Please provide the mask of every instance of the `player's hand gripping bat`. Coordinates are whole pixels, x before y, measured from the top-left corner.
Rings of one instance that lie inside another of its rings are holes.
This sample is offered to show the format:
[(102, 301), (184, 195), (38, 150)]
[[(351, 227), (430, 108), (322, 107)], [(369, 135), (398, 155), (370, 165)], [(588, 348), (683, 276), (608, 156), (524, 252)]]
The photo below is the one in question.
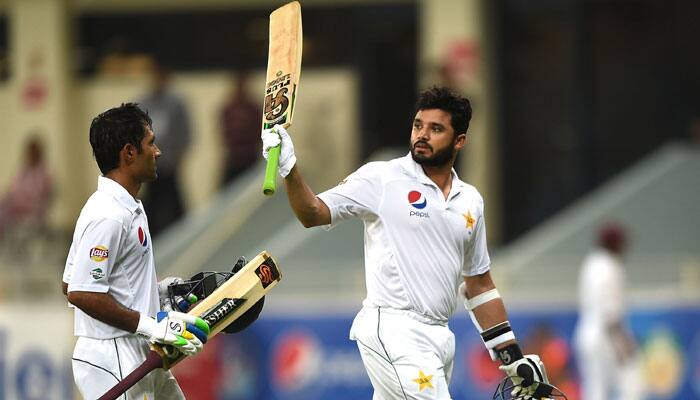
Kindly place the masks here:
[[(277, 265), (269, 253), (265, 251), (260, 253), (209, 295), (194, 306), (187, 314), (198, 316), (206, 321), (210, 327), (209, 339), (213, 337), (246, 312), (280, 281), (281, 275)], [(151, 349), (145, 361), (121, 381), (99, 398), (99, 400), (115, 400), (151, 371), (157, 368), (169, 369), (184, 359), (183, 355), (177, 354), (172, 357), (167, 355), (168, 351), (158, 344), (152, 344)]]
[[(302, 31), (301, 8), (297, 1), (293, 1), (277, 9), (270, 14), (268, 63), (267, 68), (262, 126), (263, 130), (271, 128), (275, 125), (281, 125), (288, 128), (292, 123), (299, 82), (301, 64), (303, 35)], [(280, 150), (278, 146), (269, 150), (269, 154), (267, 163), (263, 188), (263, 193), (269, 196), (275, 193), (276, 187), (276, 179)]]

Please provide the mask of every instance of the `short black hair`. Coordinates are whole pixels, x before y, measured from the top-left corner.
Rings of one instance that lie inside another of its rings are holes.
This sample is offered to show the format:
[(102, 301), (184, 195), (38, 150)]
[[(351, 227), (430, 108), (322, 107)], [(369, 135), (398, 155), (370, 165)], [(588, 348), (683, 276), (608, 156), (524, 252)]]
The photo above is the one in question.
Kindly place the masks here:
[(100, 170), (103, 175), (119, 166), (119, 153), (124, 146), (129, 143), (135, 146), (140, 153), (142, 151), (141, 143), (146, 133), (146, 127), (151, 128), (152, 122), (150, 117), (134, 103), (124, 103), (118, 107), (112, 108), (100, 114), (92, 120), (89, 133), (89, 140), (93, 150), (93, 154)]
[(419, 94), (415, 107), (416, 114), (419, 110), (435, 109), (439, 109), (449, 113), (451, 116), (451, 124), (455, 132), (455, 135), (466, 134), (472, 114), (472, 109), (468, 99), (457, 94), (447, 87), (439, 87), (435, 86), (428, 89)]

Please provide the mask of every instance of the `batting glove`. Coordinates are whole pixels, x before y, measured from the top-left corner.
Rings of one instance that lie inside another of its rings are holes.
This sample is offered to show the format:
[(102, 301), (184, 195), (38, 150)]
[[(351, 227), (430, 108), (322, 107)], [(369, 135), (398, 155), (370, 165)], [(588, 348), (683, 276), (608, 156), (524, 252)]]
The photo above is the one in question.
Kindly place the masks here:
[[(526, 355), (521, 358), (509, 364), (500, 366), (499, 369), (506, 373), (512, 381), (515, 387), (511, 393), (513, 399), (520, 399), (524, 400), (535, 399), (549, 399), (553, 388), (548, 384), (548, 380), (544, 366), (538, 355)], [(539, 383), (544, 383), (547, 385), (539, 385)]]
[(267, 160), (270, 149), (281, 144), (281, 147), (279, 161), (279, 173), (282, 178), (287, 176), (296, 163), (296, 158), (291, 137), (283, 126), (279, 125), (276, 125), (270, 129), (263, 130), (261, 135), (263, 142), (263, 157)]
[(157, 320), (146, 315), (142, 314), (137, 328), (136, 333), (146, 337), (150, 342), (173, 346), (182, 353), (189, 356), (197, 353), (202, 350), (203, 346), (207, 341), (207, 337), (210, 331), (209, 325), (201, 318), (178, 312), (172, 311), (168, 312), (160, 311), (157, 316)]

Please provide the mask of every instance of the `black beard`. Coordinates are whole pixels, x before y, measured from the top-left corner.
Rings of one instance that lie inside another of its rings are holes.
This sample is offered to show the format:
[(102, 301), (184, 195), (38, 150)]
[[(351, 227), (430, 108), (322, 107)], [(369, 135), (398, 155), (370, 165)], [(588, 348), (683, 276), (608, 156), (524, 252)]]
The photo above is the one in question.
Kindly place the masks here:
[[(451, 163), (453, 161), (456, 151), (454, 148), (454, 142), (451, 146), (436, 152), (433, 149), (431, 145), (430, 149), (434, 151), (432, 156), (426, 157), (415, 152), (415, 144), (411, 145), (410, 149), (413, 160), (417, 163), (422, 166), (431, 167), (441, 167)], [(427, 144), (426, 142), (417, 141), (416, 143), (422, 143)]]

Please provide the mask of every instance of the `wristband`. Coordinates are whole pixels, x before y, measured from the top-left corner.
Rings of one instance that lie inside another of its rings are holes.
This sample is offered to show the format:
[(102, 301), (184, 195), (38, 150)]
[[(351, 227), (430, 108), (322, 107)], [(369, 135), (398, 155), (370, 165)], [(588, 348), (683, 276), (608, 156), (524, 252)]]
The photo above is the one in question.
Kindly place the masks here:
[(517, 343), (513, 343), (500, 349), (495, 350), (498, 357), (504, 365), (509, 365), (518, 360), (523, 358), (522, 352)]
[(515, 339), (515, 336), (508, 321), (505, 321), (490, 328), (482, 332), (481, 331), (481, 336), (487, 348), (494, 350), (500, 345), (507, 342)]

